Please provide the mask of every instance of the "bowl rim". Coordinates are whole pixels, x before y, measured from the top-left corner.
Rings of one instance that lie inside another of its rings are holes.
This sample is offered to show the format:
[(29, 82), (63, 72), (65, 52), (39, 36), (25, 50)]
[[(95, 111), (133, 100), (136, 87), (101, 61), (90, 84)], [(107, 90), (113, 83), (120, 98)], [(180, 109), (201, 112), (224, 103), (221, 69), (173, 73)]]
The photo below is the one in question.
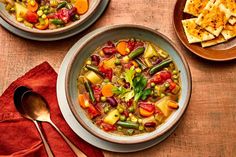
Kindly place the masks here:
[(12, 20), (8, 17), (13, 15), (5, 16), (2, 9), (1, 11), (0, 9), (0, 17), (9, 24), (14, 27), (21, 30), (26, 32), (31, 33), (42, 35), (58, 34), (63, 33), (70, 30), (75, 28), (87, 21), (97, 10), (99, 5), (101, 4), (102, 0), (96, 0), (95, 5), (89, 11), (82, 15), (85, 17), (81, 20), (80, 18), (78, 21), (73, 22), (70, 24), (64, 27), (51, 30), (41, 30), (33, 28), (29, 28), (16, 21), (15, 19), (13, 20)]
[[(69, 63), (66, 71), (65, 82), (65, 88), (66, 98), (68, 102), (70, 108), (73, 114), (76, 119), (81, 125), (84, 128), (90, 133), (95, 136), (106, 141), (114, 143), (123, 144), (134, 144), (146, 142), (158, 137), (164, 134), (168, 131), (175, 125), (178, 123), (184, 114), (187, 108), (190, 101), (192, 90), (192, 79), (189, 66), (184, 55), (181, 54), (179, 49), (177, 47), (171, 40), (161, 33), (145, 26), (130, 24), (121, 24), (119, 25), (105, 26), (103, 30), (99, 32), (98, 32), (91, 36), (79, 47), (73, 57)], [(71, 97), (69, 93), (69, 77), (72, 71), (72, 67), (73, 63), (75, 60), (77, 55), (79, 55), (81, 50), (92, 40), (96, 40), (97, 37), (104, 34), (104, 33), (118, 29), (122, 29), (120, 28), (127, 28), (142, 29), (146, 31), (148, 31), (160, 37), (170, 44), (170, 45), (176, 52), (179, 56), (183, 64), (187, 74), (187, 82), (188, 86), (186, 98), (180, 111), (176, 118), (172, 121), (170, 125), (163, 129), (163, 131), (159, 133), (144, 139), (131, 140), (121, 141), (116, 139), (112, 139), (105, 136), (99, 134), (88, 126), (86, 124), (79, 115), (76, 111), (72, 102)]]

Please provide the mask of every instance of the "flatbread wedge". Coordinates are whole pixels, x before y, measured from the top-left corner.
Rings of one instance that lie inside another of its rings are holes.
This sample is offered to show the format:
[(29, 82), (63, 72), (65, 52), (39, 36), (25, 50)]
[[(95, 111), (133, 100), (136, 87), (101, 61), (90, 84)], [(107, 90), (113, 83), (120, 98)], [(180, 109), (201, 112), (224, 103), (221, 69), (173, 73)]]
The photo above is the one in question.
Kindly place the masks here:
[(231, 14), (236, 17), (236, 0), (219, 0), (221, 1), (221, 5), (222, 3), (226, 8), (230, 10)]
[(214, 35), (213, 35), (205, 30), (206, 29), (203, 29), (199, 26), (196, 24), (196, 19), (198, 18), (194, 18), (190, 19), (182, 20), (183, 27), (189, 43), (195, 43), (204, 41), (213, 39), (215, 38)]
[(197, 24), (211, 33), (216, 36), (220, 36), (219, 35), (223, 29), (225, 25), (228, 21), (231, 15), (230, 11), (222, 4), (221, 4), (220, 0), (218, 0), (214, 3), (210, 2), (209, 1), (206, 7), (204, 8), (202, 12), (198, 17), (196, 21)]
[(214, 39), (202, 42), (201, 41), (201, 46), (205, 48), (206, 47), (214, 46), (214, 45), (225, 42), (226, 41), (228, 41), (222, 36), (224, 35), (220, 35)]
[(236, 22), (236, 17), (233, 16), (232, 15), (228, 21), (231, 25), (234, 25)]
[(196, 16), (200, 15), (200, 14), (205, 7), (209, 1), (214, 2), (214, 0), (187, 0), (184, 8), (184, 12), (190, 14), (194, 16)]
[(236, 24), (233, 25), (227, 24), (224, 29), (221, 33), (224, 37), (226, 40), (232, 39), (232, 38), (236, 37)]

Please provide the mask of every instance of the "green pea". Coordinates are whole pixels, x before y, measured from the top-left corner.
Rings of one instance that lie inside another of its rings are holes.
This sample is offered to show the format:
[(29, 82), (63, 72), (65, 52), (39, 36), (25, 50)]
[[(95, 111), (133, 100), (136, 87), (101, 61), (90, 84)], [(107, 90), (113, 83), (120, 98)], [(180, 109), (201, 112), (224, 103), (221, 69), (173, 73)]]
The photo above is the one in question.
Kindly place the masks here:
[(110, 109), (109, 108), (107, 105), (104, 109), (104, 112), (107, 113), (108, 113)]
[(121, 121), (125, 121), (126, 119), (127, 118), (123, 115), (121, 115), (120, 118)]
[(140, 131), (143, 131), (144, 130), (144, 126), (140, 125), (139, 128)]
[(119, 59), (116, 59), (115, 62), (116, 65), (120, 65), (121, 63)]
[(110, 82), (109, 79), (104, 79), (104, 80), (105, 83), (109, 83)]
[(170, 85), (169, 83), (165, 83), (164, 85), (167, 89)]

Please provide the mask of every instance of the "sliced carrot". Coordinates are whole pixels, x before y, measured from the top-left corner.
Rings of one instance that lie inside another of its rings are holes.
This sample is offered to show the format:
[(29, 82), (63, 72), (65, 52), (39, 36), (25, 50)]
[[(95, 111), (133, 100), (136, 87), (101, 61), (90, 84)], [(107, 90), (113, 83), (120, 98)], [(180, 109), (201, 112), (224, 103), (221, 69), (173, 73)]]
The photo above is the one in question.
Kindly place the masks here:
[(172, 108), (173, 109), (178, 109), (179, 107), (178, 103), (177, 103), (173, 101), (169, 101), (168, 103), (168, 107)]
[(44, 21), (46, 22), (43, 24), (37, 23), (36, 22), (35, 27), (40, 30), (44, 30), (48, 28), (49, 24), (49, 20), (47, 17)]
[(34, 5), (31, 4), (31, 1), (27, 4), (27, 7), (30, 11), (35, 12), (37, 11), (39, 6), (37, 2), (34, 0), (32, 0), (33, 3), (34, 1)]
[(128, 43), (124, 41), (120, 41), (117, 45), (116, 48), (118, 52), (122, 55), (126, 55), (129, 54)]
[(91, 105), (90, 104), (88, 100), (88, 96), (85, 94), (79, 94), (78, 97), (78, 101), (81, 107), (83, 108), (87, 108)]
[(139, 109), (140, 115), (145, 116), (143, 117), (148, 117), (152, 115), (154, 112), (155, 111), (152, 111), (150, 112), (140, 107)]
[(113, 85), (111, 84), (107, 84), (102, 87), (102, 92), (103, 96), (108, 97), (114, 96), (113, 95), (113, 91), (112, 93)]
[(75, 5), (75, 6), (77, 9), (77, 13), (81, 15), (86, 13), (87, 12), (89, 8), (89, 4), (88, 0), (76, 0)]

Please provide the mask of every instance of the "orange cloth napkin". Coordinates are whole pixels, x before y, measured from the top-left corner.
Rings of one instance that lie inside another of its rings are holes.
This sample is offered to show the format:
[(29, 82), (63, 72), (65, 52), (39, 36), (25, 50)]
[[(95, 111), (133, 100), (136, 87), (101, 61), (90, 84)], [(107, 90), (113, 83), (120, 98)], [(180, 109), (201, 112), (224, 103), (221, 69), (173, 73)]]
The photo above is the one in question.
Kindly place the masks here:
[[(56, 94), (56, 84), (57, 74), (47, 62), (44, 62), (31, 70), (21, 77), (12, 83), (6, 90), (0, 98), (0, 156), (9, 157), (46, 157), (47, 155), (44, 146), (37, 130), (33, 122), (22, 117), (20, 115), (16, 110), (14, 104), (13, 98), (14, 90), (19, 86), (23, 85), (27, 86), (31, 88), (35, 91), (43, 95), (49, 104), (51, 112), (51, 119), (69, 139), (89, 157), (103, 157), (102, 151), (92, 146), (84, 141), (75, 134), (70, 128), (63, 118), (58, 105)], [(56, 157), (71, 157), (75, 156), (69, 147), (62, 138), (56, 131), (53, 127), (46, 123), (42, 123), (42, 129), (47, 140), (53, 152)]]

